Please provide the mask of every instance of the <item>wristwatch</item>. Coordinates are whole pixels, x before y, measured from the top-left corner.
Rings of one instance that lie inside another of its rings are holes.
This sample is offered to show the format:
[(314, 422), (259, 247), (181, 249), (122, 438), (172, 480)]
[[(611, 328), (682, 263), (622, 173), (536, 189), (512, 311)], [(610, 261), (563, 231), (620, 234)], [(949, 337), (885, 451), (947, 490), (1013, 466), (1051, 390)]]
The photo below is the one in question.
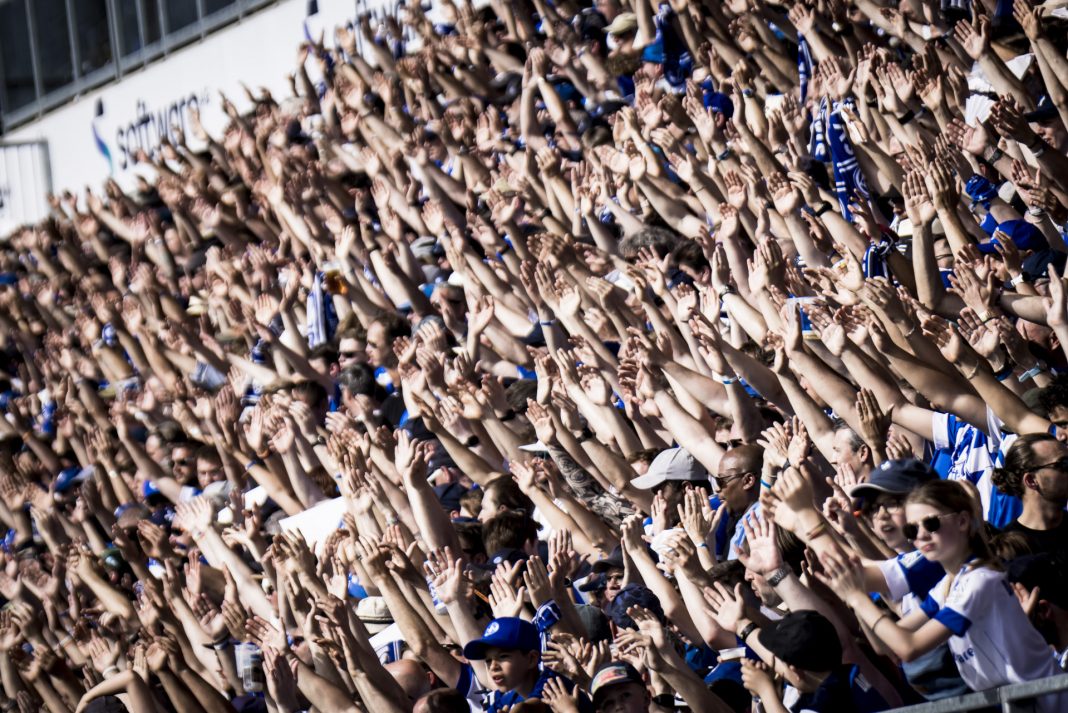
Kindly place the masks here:
[(772, 587), (778, 586), (792, 571), (788, 565), (784, 563), (781, 567), (776, 570), (767, 577), (767, 583)]

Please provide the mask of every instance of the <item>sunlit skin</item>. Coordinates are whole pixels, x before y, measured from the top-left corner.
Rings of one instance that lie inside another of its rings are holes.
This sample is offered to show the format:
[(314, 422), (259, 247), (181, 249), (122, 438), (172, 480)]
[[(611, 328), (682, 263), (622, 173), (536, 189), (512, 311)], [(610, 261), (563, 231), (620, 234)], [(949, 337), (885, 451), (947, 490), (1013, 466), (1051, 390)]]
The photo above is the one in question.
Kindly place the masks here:
[(606, 581), (605, 592), (605, 597), (609, 602), (617, 595), (622, 588), (624, 579), (624, 569), (611, 568), (605, 574)]
[(947, 572), (957, 572), (971, 553), (968, 540), (972, 517), (969, 513), (949, 513), (929, 505), (909, 502), (905, 507), (906, 523), (920, 524), (923, 519), (930, 517), (940, 517), (941, 524), (937, 532), (931, 534), (921, 524), (916, 538), (913, 543), (926, 559), (940, 563)]
[(599, 696), (598, 713), (646, 713), (649, 709), (651, 698), (645, 686), (635, 682), (630, 682), (623, 684), (618, 684), (610, 687)]
[(873, 504), (868, 508), (870, 521), (872, 529), (888, 547), (899, 553), (911, 551), (912, 547), (903, 534), (902, 528), (906, 521), (906, 514), (903, 506), (904, 496), (888, 494), (881, 494), (874, 498)]
[(537, 651), (525, 652), (514, 649), (503, 649), (496, 647), (491, 647), (487, 650), (485, 660), (493, 688), (500, 691), (508, 691), (515, 690), (525, 697), (531, 692), (539, 676), (538, 665), (540, 655)]

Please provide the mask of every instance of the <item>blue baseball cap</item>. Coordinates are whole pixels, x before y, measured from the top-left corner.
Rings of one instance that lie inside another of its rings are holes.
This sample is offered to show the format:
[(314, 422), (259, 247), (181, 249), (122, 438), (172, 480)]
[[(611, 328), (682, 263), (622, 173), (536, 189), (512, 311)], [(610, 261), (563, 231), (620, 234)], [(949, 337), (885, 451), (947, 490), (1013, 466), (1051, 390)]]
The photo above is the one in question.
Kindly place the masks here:
[[(1031, 250), (1040, 250), (1047, 246), (1047, 243), (1038, 229), (1033, 225), (1022, 219), (1015, 219), (998, 223), (993, 234), (1001, 233), (1010, 238), (1017, 248), (1022, 251)], [(996, 237), (989, 242), (978, 245), (979, 252), (983, 254), (991, 254), (996, 252), (995, 245), (1000, 243), (1000, 238)]]
[(524, 651), (523, 652), (540, 650), (540, 640), (538, 630), (532, 623), (517, 617), (504, 617), (493, 620), (485, 629), (482, 637), (465, 645), (463, 653), (468, 660), (484, 660), (488, 649), (495, 648)]
[(92, 475), (93, 469), (90, 465), (83, 468), (73, 467), (65, 468), (59, 472), (54, 482), (54, 488), (55, 492), (64, 492), (73, 486), (84, 481)]
[(633, 606), (639, 606), (646, 609), (655, 616), (661, 623), (665, 623), (665, 617), (661, 603), (655, 594), (645, 586), (632, 582), (623, 588), (604, 609), (605, 614), (621, 629), (637, 629), (638, 627), (627, 613), (627, 609)]
[(729, 96), (721, 92), (709, 91), (703, 91), (703, 104), (705, 108), (710, 109), (714, 112), (722, 113), (728, 119), (733, 117), (734, 109), (733, 102)]

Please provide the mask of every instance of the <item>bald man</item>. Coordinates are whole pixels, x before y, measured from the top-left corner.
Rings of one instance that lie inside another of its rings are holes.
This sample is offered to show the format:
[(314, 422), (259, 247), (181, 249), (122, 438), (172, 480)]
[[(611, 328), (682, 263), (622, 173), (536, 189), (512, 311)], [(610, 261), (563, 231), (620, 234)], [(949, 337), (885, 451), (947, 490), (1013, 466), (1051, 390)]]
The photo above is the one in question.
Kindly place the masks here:
[(400, 660), (386, 664), (385, 668), (393, 677), (412, 701), (418, 699), (431, 691), (431, 684), (429, 674), (419, 663), (410, 659), (400, 659)]
[(763, 449), (755, 445), (744, 445), (728, 450), (719, 461), (718, 474), (711, 479), (719, 499), (726, 505), (728, 514), (728, 532), (732, 532), (727, 555), (728, 559), (737, 559), (739, 547), (744, 540), (745, 534), (742, 522), (759, 509), (760, 476), (763, 463)]

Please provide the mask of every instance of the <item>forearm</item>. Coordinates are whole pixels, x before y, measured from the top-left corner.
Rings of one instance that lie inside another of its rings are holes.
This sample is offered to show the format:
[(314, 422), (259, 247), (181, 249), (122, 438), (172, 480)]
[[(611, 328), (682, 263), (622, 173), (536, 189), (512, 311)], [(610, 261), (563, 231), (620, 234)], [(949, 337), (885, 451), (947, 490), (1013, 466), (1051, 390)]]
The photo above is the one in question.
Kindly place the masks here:
[(165, 691), (167, 698), (175, 704), (176, 710), (192, 713), (207, 713), (187, 686), (173, 673), (168, 669), (157, 672), (157, 676)]

